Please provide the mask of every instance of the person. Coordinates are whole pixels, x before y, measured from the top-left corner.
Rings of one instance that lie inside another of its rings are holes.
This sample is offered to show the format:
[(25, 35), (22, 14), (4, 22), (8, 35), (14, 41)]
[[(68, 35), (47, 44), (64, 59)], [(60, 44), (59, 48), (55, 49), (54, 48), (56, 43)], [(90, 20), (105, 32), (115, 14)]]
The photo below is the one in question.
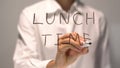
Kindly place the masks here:
[[(18, 25), (18, 29), (19, 35), (17, 40), (16, 49), (15, 51), (13, 61), (14, 59), (14, 67), (17, 68), (110, 68), (109, 50), (108, 39), (108, 30), (104, 15), (102, 12), (95, 9), (82, 3), (81, 1), (75, 0), (43, 0), (31, 6), (29, 6), (23, 10), (20, 16), (19, 24)], [(87, 44), (92, 46), (83, 47)], [(90, 43), (87, 43), (87, 41), (90, 41)]]

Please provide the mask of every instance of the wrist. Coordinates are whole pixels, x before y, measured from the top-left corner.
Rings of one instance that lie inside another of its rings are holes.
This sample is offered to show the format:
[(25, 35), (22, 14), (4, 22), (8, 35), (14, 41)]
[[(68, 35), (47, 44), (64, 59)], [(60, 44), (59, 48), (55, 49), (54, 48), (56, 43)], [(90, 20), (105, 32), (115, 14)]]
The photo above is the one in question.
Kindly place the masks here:
[(56, 61), (52, 60), (48, 63), (46, 68), (57, 68), (55, 66), (55, 62)]
[(68, 68), (65, 66), (61, 66), (55, 63), (55, 60), (53, 60), (49, 62), (47, 66), (47, 68)]

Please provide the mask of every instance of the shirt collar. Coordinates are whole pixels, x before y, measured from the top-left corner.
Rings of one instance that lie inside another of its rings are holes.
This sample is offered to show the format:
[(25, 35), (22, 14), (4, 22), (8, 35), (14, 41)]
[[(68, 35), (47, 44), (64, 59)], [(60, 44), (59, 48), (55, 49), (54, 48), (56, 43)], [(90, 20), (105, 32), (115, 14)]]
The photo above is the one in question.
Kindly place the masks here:
[[(46, 7), (48, 7), (47, 12), (50, 13), (61, 12), (65, 12), (62, 8), (58, 3), (58, 2), (55, 1), (57, 0), (48, 0), (49, 2), (48, 6)], [(75, 13), (73, 12), (78, 11), (82, 14), (83, 12), (82, 8), (82, 4), (80, 2), (76, 1), (75, 1), (68, 12), (71, 13)]]

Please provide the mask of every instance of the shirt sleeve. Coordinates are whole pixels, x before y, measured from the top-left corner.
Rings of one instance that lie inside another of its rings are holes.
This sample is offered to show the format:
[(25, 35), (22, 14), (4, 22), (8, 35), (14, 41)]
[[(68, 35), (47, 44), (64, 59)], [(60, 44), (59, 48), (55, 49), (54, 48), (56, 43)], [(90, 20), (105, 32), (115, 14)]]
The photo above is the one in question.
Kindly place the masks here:
[(100, 37), (98, 41), (99, 41), (98, 44), (97, 48), (96, 51), (97, 49), (96, 54), (96, 66), (95, 64), (96, 67), (94, 68), (111, 68), (110, 59), (110, 51), (109, 38), (108, 25), (104, 16), (104, 15), (103, 13), (99, 21), (100, 26), (99, 24), (100, 30)]
[(45, 60), (43, 54), (45, 53), (42, 51), (42, 47), (41, 46), (43, 45), (38, 44), (36, 37), (36, 33), (34, 28), (33, 25), (34, 25), (32, 21), (33, 20), (29, 20), (29, 15), (28, 15), (23, 11), (20, 16), (20, 18), (18, 26), (18, 33), (19, 33), (18, 37), (15, 51), (13, 61), (14, 59), (14, 68), (46, 68), (46, 67), (49, 61), (50, 63), (51, 59), (49, 60)]

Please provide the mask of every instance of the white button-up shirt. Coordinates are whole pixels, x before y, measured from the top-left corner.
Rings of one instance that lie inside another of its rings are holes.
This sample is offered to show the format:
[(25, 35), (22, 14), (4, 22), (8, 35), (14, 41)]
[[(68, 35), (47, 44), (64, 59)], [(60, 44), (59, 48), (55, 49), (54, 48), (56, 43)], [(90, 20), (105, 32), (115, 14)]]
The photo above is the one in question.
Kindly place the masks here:
[(103, 13), (102, 13), (99, 11), (92, 8), (81, 3), (76, 1), (72, 6), (68, 12), (65, 12), (58, 3), (54, 0), (50, 1), (46, 0), (44, 0), (26, 8), (23, 10), (20, 16), (20, 18), (18, 26), (18, 30), (19, 34), (16, 46), (16, 48), (14, 56), (14, 67), (17, 68), (46, 68), (47, 65), (50, 61), (55, 59), (57, 50), (57, 40), (58, 36), (67, 33), (76, 32), (87, 40), (91, 42), (92, 42), (92, 44), (89, 48), (89, 53), (85, 55), (81, 56), (72, 64), (67, 67), (70, 68), (110, 68), (109, 53), (109, 46), (107, 43), (108, 36), (107, 25), (105, 21)]

